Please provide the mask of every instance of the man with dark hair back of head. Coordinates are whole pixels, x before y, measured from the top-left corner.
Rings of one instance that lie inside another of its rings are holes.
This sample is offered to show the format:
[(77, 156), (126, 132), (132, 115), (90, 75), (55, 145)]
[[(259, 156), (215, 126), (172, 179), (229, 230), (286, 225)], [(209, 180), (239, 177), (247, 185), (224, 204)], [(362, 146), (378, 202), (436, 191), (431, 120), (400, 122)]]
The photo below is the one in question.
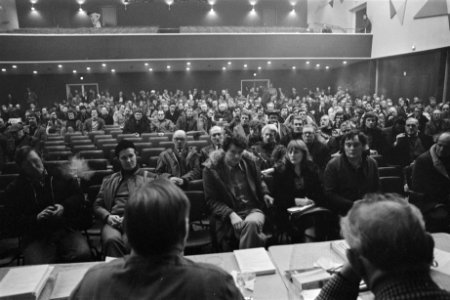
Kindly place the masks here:
[(179, 188), (169, 181), (165, 180), (156, 180), (151, 183), (138, 188), (127, 203), (125, 214), (125, 230), (132, 250), (130, 255), (123, 259), (117, 259), (109, 263), (97, 265), (87, 272), (82, 280), (72, 293), (70, 299), (176, 299), (206, 300), (211, 299), (242, 299), (240, 292), (236, 287), (231, 276), (224, 271), (214, 266), (201, 263), (195, 263), (182, 256), (188, 233), (190, 204), (186, 196)]
[(16, 150), (15, 161), (20, 169), (20, 176), (8, 186), (1, 200), (5, 200), (6, 223), (10, 227), (6, 230), (12, 234), (16, 234), (21, 237), (21, 243), (25, 264), (42, 264), (86, 261), (91, 259), (89, 248), (85, 239), (78, 230), (81, 223), (80, 213), (84, 200), (82, 192), (76, 180), (72, 177), (54, 176), (48, 174), (40, 157), (34, 149), (27, 145)]
[(348, 262), (323, 288), (317, 300), (357, 299), (361, 278), (365, 281), (368, 287), (375, 295), (375, 299), (387, 299), (434, 300), (439, 299), (446, 300), (450, 299), (450, 293), (439, 288), (430, 277), (430, 267), (433, 261), (434, 240), (426, 231), (422, 215), (418, 209), (399, 196), (390, 194), (384, 195), (371, 194), (367, 196), (362, 200), (355, 202), (351, 210), (341, 221), (342, 234), (349, 246), (347, 253)]
[(261, 175), (254, 156), (246, 151), (247, 145), (245, 139), (240, 136), (225, 137), (223, 149), (211, 153), (203, 171), (204, 188), (206, 201), (213, 214), (219, 247), (224, 251), (231, 250), (237, 247), (241, 249), (246, 248), (261, 247), (265, 245), (266, 237), (262, 231), (265, 221), (264, 207), (273, 205), (273, 198), (269, 196), (267, 188), (261, 180)]
[(94, 212), (99, 219), (104, 223), (102, 231), (102, 244), (103, 251), (106, 256), (117, 257), (121, 257), (129, 252), (129, 248), (124, 239), (123, 222), (124, 211), (130, 195), (136, 190), (139, 185), (154, 180), (158, 175), (141, 169), (137, 165), (136, 150), (134, 143), (126, 140), (121, 140), (115, 149), (115, 154), (120, 163), (121, 170), (104, 178), (99, 192), (93, 206)]

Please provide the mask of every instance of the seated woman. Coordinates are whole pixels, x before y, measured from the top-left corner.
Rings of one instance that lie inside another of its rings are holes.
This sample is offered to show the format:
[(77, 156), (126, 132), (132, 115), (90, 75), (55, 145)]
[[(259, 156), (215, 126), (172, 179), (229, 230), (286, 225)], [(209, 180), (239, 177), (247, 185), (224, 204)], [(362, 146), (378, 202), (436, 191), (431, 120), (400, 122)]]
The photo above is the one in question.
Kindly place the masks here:
[(301, 240), (303, 236), (304, 229), (308, 228), (311, 223), (307, 220), (296, 220), (292, 218), (289, 221), (289, 214), (286, 210), (291, 207), (308, 205), (314, 202), (319, 205), (322, 203), (323, 199), (322, 187), (319, 178), (318, 167), (313, 163), (306, 144), (301, 140), (293, 140), (288, 144), (284, 158), (275, 165), (275, 171), (273, 175), (273, 191), (275, 212), (274, 221), (281, 232), (287, 232), (291, 235), (293, 242)]

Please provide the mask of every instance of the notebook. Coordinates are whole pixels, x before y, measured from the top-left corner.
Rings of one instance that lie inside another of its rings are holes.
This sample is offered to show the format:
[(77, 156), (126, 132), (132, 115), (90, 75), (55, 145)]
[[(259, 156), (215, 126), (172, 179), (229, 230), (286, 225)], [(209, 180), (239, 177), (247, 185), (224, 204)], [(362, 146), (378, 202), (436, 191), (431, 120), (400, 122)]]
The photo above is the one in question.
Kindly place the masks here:
[(330, 243), (330, 246), (334, 253), (336, 253), (339, 257), (345, 261), (347, 261), (347, 257), (346, 253), (349, 248), (349, 246), (345, 240), (341, 240), (337, 241), (334, 241)]
[(32, 266), (13, 268), (9, 270), (0, 283), (0, 299), (37, 299), (41, 293), (54, 268), (54, 267), (47, 265), (38, 265), (36, 266)]
[(61, 271), (57, 274), (55, 285), (51, 295), (49, 299), (55, 300), (64, 299), (68, 299), (71, 293), (82, 279), (89, 267), (83, 267), (85, 268), (80, 268)]
[(259, 248), (246, 249), (238, 250), (234, 250), (234, 254), (241, 272), (253, 272), (257, 275), (274, 274), (276, 270), (274, 265), (266, 250), (263, 247)]

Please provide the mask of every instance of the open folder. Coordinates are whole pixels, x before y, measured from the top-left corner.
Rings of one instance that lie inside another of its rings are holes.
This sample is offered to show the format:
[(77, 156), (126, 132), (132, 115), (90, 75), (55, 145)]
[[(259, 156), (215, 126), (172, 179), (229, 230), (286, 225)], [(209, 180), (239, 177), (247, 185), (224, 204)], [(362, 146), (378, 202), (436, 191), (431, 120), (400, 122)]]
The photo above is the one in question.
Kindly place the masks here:
[(262, 247), (260, 248), (245, 249), (239, 250), (234, 250), (234, 253), (236, 260), (241, 272), (253, 272), (257, 275), (273, 274), (276, 270), (274, 265), (266, 250)]

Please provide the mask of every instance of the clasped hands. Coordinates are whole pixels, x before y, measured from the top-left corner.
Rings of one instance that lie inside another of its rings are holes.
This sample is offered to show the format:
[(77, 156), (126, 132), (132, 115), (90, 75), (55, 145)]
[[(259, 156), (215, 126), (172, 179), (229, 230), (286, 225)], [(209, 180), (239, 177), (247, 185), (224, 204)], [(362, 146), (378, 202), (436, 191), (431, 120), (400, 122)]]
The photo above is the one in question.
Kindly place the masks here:
[(112, 214), (108, 216), (106, 220), (106, 223), (112, 227), (116, 228), (120, 228), (122, 227), (123, 217), (121, 217), (117, 215), (112, 215)]
[(60, 217), (63, 215), (64, 211), (64, 207), (60, 204), (56, 204), (48, 206), (37, 215), (37, 220), (40, 221), (49, 219), (54, 218)]

